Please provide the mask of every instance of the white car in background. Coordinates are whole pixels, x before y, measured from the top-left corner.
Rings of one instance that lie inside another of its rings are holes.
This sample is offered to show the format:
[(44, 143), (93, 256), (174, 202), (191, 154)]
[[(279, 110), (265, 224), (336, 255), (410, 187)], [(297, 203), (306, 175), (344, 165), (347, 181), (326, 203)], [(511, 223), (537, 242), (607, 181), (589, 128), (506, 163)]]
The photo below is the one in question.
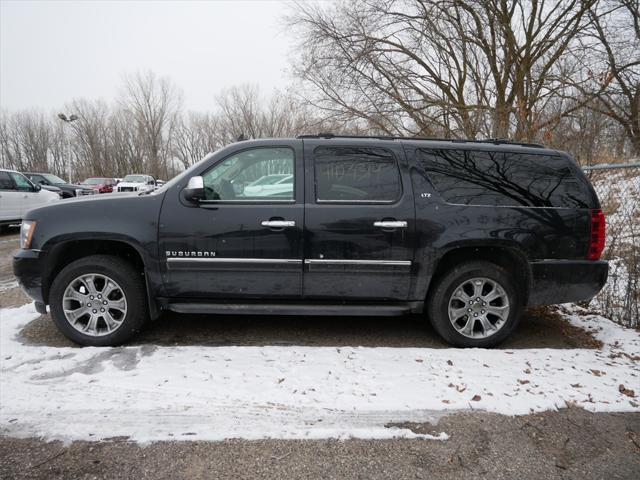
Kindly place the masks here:
[(19, 224), (27, 211), (54, 201), (60, 200), (60, 196), (58, 193), (43, 189), (40, 186), (33, 183), (24, 175), (16, 171), (4, 169), (0, 169), (0, 228), (12, 224)]
[(271, 174), (263, 176), (251, 183), (245, 186), (243, 194), (245, 196), (252, 197), (275, 196), (279, 194), (289, 193), (293, 192), (293, 174)]
[(155, 190), (156, 184), (154, 177), (142, 174), (131, 174), (125, 176), (117, 185), (115, 191), (118, 192), (143, 192)]

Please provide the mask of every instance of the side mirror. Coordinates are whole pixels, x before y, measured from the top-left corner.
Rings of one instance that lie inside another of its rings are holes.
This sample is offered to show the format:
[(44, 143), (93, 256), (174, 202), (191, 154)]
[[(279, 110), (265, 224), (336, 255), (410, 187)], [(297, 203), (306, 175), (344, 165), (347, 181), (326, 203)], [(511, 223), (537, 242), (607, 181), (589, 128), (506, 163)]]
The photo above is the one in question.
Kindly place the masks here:
[(191, 177), (186, 187), (183, 191), (184, 197), (187, 201), (194, 203), (198, 203), (200, 201), (205, 199), (205, 192), (203, 178), (200, 176)]
[(34, 191), (37, 192), (41, 190), (42, 188), (43, 187), (39, 184), (35, 184), (34, 187)]

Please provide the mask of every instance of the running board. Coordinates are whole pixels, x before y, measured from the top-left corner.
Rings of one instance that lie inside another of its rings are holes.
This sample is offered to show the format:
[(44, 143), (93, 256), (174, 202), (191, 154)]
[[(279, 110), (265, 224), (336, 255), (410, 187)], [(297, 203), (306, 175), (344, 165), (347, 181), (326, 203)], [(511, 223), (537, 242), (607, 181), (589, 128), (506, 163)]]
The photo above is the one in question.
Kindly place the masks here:
[(235, 303), (166, 303), (163, 308), (177, 313), (194, 314), (240, 314), (263, 315), (296, 315), (319, 316), (398, 316), (421, 311), (423, 302), (409, 302), (400, 304), (371, 304), (355, 305), (333, 304), (279, 304), (253, 303), (249, 304)]

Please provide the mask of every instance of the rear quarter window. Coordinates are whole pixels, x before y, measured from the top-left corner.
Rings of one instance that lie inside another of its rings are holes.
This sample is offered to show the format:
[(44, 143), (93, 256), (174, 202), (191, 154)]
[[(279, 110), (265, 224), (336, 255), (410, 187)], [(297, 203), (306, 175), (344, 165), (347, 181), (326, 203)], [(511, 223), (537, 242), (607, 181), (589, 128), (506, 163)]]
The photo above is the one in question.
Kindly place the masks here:
[(559, 155), (546, 155), (522, 153), (455, 150), (441, 149), (418, 149), (416, 155), (418, 164), (447, 203), (468, 205), (501, 206), (551, 207), (562, 208), (589, 208), (588, 190), (584, 180), (578, 176), (567, 159)]

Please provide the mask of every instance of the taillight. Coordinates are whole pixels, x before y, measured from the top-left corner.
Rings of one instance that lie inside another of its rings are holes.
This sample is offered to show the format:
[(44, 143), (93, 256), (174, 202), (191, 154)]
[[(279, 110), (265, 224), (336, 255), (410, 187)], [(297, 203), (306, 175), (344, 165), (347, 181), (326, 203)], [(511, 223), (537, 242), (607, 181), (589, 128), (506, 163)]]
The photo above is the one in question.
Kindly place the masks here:
[(604, 215), (600, 209), (590, 210), (591, 222), (591, 229), (589, 250), (587, 258), (590, 260), (599, 260), (605, 247), (606, 224)]

